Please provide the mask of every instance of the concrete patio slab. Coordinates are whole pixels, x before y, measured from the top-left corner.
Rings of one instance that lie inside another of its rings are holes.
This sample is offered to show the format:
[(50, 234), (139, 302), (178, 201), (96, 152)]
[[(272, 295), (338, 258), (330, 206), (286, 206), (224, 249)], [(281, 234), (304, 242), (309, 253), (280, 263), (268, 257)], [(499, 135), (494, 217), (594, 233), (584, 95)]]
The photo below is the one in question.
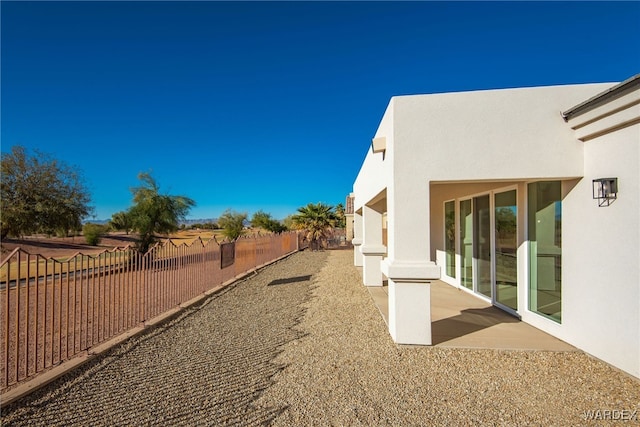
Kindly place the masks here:
[[(431, 283), (431, 302), (432, 338), (434, 346), (456, 348), (476, 348), (524, 350), (567, 351), (580, 351), (574, 347), (516, 318), (469, 293), (438, 280)], [(379, 287), (366, 287), (388, 326), (388, 288), (385, 281), (385, 286)]]

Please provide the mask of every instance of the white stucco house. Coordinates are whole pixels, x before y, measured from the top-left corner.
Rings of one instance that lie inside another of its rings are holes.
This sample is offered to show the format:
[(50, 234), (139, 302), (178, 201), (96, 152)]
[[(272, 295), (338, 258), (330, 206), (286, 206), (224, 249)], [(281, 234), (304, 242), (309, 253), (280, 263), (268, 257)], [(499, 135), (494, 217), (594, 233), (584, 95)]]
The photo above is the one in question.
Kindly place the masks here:
[(362, 266), (364, 286), (380, 286), (388, 279), (389, 328), (392, 338), (399, 343), (431, 345), (430, 282), (439, 279), (485, 300), (528, 323), (636, 377), (640, 377), (640, 74), (620, 83), (585, 84), (392, 97), (353, 186), (354, 208), (354, 264)]

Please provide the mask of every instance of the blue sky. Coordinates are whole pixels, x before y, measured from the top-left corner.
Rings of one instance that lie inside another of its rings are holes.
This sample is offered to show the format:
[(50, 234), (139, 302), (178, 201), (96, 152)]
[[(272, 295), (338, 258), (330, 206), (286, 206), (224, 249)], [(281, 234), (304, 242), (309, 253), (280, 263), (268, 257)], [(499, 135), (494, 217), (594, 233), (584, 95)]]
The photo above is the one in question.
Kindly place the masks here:
[(197, 202), (189, 218), (212, 218), (229, 208), (251, 214), (260, 209), (280, 219), (309, 202), (344, 203), (391, 96), (399, 95), (547, 85), (622, 81), (640, 71), (640, 2), (124, 2), (1, 2), (1, 140), (3, 153), (16, 144), (46, 152), (82, 170), (99, 220), (131, 206), (130, 188), (138, 185), (137, 173), (150, 170), (165, 193), (189, 196)]

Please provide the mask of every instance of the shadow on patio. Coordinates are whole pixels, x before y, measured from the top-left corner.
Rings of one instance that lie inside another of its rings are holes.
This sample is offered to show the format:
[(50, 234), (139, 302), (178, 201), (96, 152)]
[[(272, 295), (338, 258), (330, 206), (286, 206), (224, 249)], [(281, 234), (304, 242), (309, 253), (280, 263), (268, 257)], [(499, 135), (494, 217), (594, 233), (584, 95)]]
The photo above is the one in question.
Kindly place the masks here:
[[(431, 295), (432, 341), (434, 346), (462, 348), (512, 349), (525, 350), (578, 351), (576, 348), (530, 325), (525, 323), (488, 303), (466, 292), (449, 285), (441, 281), (437, 280), (431, 283)], [(374, 301), (388, 326), (388, 288), (385, 281), (383, 287), (367, 287)]]

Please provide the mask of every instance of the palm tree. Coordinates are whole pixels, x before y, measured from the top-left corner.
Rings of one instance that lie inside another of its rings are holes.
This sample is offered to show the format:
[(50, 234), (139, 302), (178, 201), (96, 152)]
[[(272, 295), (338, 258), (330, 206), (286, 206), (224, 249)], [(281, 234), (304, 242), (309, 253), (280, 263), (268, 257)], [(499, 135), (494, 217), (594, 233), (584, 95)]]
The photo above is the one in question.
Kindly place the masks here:
[(332, 231), (336, 224), (337, 219), (333, 211), (333, 207), (320, 202), (316, 204), (310, 203), (303, 207), (297, 209), (298, 213), (292, 216), (292, 221), (295, 228), (306, 231), (306, 237), (310, 243), (311, 250), (317, 250), (321, 248), (328, 235)]

